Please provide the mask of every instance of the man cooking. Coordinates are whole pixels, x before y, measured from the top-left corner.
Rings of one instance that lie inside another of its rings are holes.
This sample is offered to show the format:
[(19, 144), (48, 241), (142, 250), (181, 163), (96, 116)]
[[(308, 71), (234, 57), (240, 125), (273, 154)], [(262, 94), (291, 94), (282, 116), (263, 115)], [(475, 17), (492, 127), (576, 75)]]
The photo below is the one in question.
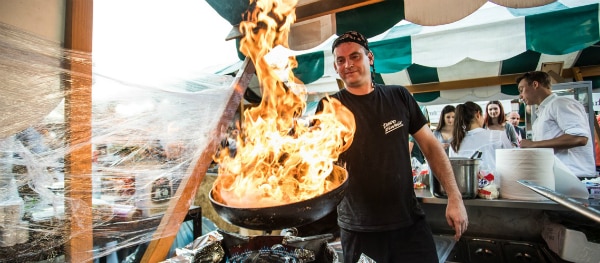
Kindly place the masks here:
[[(447, 222), (455, 231), (456, 240), (465, 232), (468, 224), (467, 214), (448, 159), (444, 150), (433, 134), (416, 101), (405, 87), (400, 86), (374, 84), (369, 67), (374, 67), (374, 55), (369, 48), (367, 39), (358, 32), (350, 31), (339, 36), (333, 43), (334, 67), (346, 88), (331, 96), (330, 100), (337, 99), (354, 114), (356, 129), (352, 144), (340, 157), (340, 161), (344, 163), (349, 174), (348, 185), (344, 198), (338, 206), (338, 222), (344, 257), (343, 262), (358, 262), (363, 254), (378, 263), (389, 262), (438, 262), (435, 244), (424, 214), (414, 192), (408, 140), (409, 134), (414, 137), (448, 195), (448, 202), (446, 213)], [(321, 111), (323, 104), (320, 102), (317, 112)]]
[(553, 148), (555, 156), (567, 166), (577, 177), (590, 177), (595, 176), (595, 163), (590, 129), (586, 112), (581, 104), (573, 98), (565, 97), (560, 97), (552, 93), (550, 76), (546, 73), (541, 71), (533, 71), (516, 78), (521, 99), (528, 105), (538, 105), (536, 113), (537, 117), (532, 126), (533, 140), (522, 139), (520, 148)]

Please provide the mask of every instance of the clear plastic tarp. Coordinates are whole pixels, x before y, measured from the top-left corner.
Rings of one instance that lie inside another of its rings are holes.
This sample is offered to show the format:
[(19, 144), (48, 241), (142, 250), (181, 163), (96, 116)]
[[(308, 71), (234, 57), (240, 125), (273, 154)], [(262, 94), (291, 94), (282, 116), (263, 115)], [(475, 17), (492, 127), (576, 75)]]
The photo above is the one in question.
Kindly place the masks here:
[[(227, 136), (228, 129), (218, 130), (218, 123), (232, 94), (233, 76), (201, 74), (188, 78), (173, 78), (170, 82), (157, 84), (130, 82), (94, 71), (93, 77), (70, 70), (68, 65), (82, 65), (94, 68), (90, 54), (84, 54), (61, 48), (59, 43), (50, 42), (7, 25), (0, 24), (0, 120), (0, 262), (64, 261), (64, 250), (68, 240), (82, 233), (66, 233), (66, 223), (75, 224), (88, 220), (78, 209), (86, 210), (85, 203), (70, 197), (69, 193), (86, 189), (72, 189), (71, 181), (77, 178), (91, 178), (92, 215), (94, 259), (113, 256), (119, 251), (119, 260), (132, 255), (151, 240), (154, 232), (184, 177), (189, 175), (194, 160), (207, 146), (211, 140), (220, 140)], [(67, 172), (68, 156), (83, 147), (89, 147), (92, 151), (80, 157), (92, 159), (91, 174), (75, 174)], [(91, 136), (77, 141), (71, 140), (69, 121), (87, 123), (76, 113), (89, 111), (91, 107), (92, 115), (88, 123), (91, 127)], [(69, 96), (77, 95), (78, 91), (92, 91), (92, 103), (70, 103)], [(77, 80), (89, 81), (92, 86), (78, 85)]]

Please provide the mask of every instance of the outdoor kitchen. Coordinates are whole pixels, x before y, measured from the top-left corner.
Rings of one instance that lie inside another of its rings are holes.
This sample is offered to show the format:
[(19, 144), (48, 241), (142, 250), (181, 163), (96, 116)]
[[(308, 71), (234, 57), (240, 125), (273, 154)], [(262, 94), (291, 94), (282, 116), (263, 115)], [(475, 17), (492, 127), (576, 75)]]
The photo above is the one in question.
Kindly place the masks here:
[[(353, 175), (339, 158), (355, 141), (357, 122), (352, 112), (338, 100), (318, 101), (342, 89), (343, 82), (335, 77), (331, 48), (337, 26), (344, 26), (359, 9), (368, 14), (401, 2), (413, 24), (392, 23), (379, 33), (368, 37), (377, 58), (375, 81), (405, 85), (421, 106), (456, 103), (462, 100), (519, 100), (513, 78), (523, 71), (507, 70), (521, 51), (496, 51), (506, 76), (480, 76), (444, 81), (444, 71), (471, 68), (486, 60), (474, 54), (448, 66), (449, 61), (424, 62), (426, 51), (415, 51), (413, 61), (402, 63), (396, 42), (409, 43), (403, 34), (418, 34), (412, 48), (417, 50), (418, 38), (425, 39), (441, 32), (437, 25), (460, 28), (457, 33), (469, 31), (462, 23), (501, 10), (502, 18), (491, 15), (502, 24), (555, 17), (572, 11), (587, 22), (577, 26), (592, 26), (585, 40), (550, 56), (538, 47), (522, 50), (531, 57), (533, 52), (542, 52), (537, 68), (557, 57), (571, 61), (571, 73), (549, 71), (554, 80), (553, 87), (558, 95), (573, 97), (585, 107), (590, 121), (591, 141), (598, 143), (595, 103), (596, 65), (580, 65), (573, 61), (599, 62), (592, 54), (600, 42), (597, 0), (583, 2), (540, 0), (527, 6), (515, 0), (496, 1), (477, 11), (475, 7), (461, 18), (448, 15), (435, 22), (409, 15), (412, 1), (354, 1), (330, 3), (323, 1), (205, 1), (233, 26), (227, 41), (235, 41), (240, 61), (217, 74), (201, 74), (167, 83), (134, 83), (103, 72), (95, 72), (90, 43), (73, 41), (72, 35), (59, 40), (37, 35), (0, 19), (0, 48), (6, 56), (0, 59), (0, 83), (3, 89), (0, 140), (0, 262), (344, 262), (336, 210), (348, 192)], [(492, 177), (481, 168), (481, 151), (468, 158), (448, 158), (468, 219), (468, 227), (459, 240), (446, 215), (452, 199), (428, 163), (413, 163), (413, 187), (415, 203), (422, 210), (436, 246), (438, 262), (458, 263), (501, 262), (600, 262), (600, 180), (597, 174), (579, 178), (555, 159), (552, 149), (496, 149), (497, 167)], [(83, 24), (70, 19), (88, 19), (92, 3), (62, 3), (71, 15), (63, 18), (73, 32)], [(516, 111), (527, 111), (523, 125), (530, 132), (537, 113), (517, 101)], [(429, 67), (437, 72), (437, 83), (417, 81)], [(376, 262), (364, 253), (358, 262)], [(429, 27), (417, 32), (416, 20)], [(315, 20), (322, 24), (316, 33)], [(19, 11), (19, 5), (5, 5)], [(112, 87), (111, 92), (97, 88)]]

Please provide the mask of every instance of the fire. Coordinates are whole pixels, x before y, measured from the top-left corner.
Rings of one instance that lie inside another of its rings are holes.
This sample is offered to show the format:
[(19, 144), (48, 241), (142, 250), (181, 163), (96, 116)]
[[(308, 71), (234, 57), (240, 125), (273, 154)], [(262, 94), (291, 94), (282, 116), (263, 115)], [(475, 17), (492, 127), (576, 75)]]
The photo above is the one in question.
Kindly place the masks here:
[[(354, 115), (338, 101), (333, 99), (329, 103), (325, 103), (322, 113), (307, 119), (300, 118), (306, 106), (307, 91), (305, 87), (293, 74), (291, 69), (297, 66), (296, 58), (290, 57), (284, 65), (271, 65), (264, 59), (274, 47), (280, 45), (286, 47), (291, 24), (295, 21), (296, 0), (251, 0), (249, 10), (240, 26), (244, 36), (240, 43), (240, 51), (254, 62), (262, 93), (262, 100), (259, 106), (244, 111), (241, 134), (237, 137), (237, 156), (231, 157), (224, 152), (214, 158), (219, 164), (219, 175), (213, 186), (213, 196), (215, 200), (229, 206), (247, 208), (268, 207), (297, 202), (315, 197), (336, 188), (341, 182), (333, 178), (334, 163), (342, 152), (346, 150), (352, 142), (355, 129)], [(319, 122), (318, 126), (309, 127), (309, 122)]]

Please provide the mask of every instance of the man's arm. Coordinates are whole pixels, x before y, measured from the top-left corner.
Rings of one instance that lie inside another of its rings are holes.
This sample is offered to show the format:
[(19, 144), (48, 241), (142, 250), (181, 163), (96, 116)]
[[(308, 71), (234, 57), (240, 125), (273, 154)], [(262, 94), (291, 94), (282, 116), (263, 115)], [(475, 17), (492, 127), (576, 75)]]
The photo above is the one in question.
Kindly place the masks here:
[(434, 136), (427, 124), (422, 127), (413, 136), (416, 141), (419, 145), (431, 169), (445, 190), (448, 196), (448, 203), (446, 211), (446, 218), (449, 225), (455, 229), (455, 238), (457, 241), (466, 230), (468, 225), (468, 217), (462, 200), (462, 196), (456, 182), (451, 165), (442, 146)]
[(533, 141), (525, 139), (522, 140), (520, 146), (522, 148), (547, 148), (562, 149), (566, 149), (580, 146), (584, 146), (587, 144), (588, 138), (584, 136), (579, 136), (567, 134), (563, 134), (563, 135), (549, 140)]

